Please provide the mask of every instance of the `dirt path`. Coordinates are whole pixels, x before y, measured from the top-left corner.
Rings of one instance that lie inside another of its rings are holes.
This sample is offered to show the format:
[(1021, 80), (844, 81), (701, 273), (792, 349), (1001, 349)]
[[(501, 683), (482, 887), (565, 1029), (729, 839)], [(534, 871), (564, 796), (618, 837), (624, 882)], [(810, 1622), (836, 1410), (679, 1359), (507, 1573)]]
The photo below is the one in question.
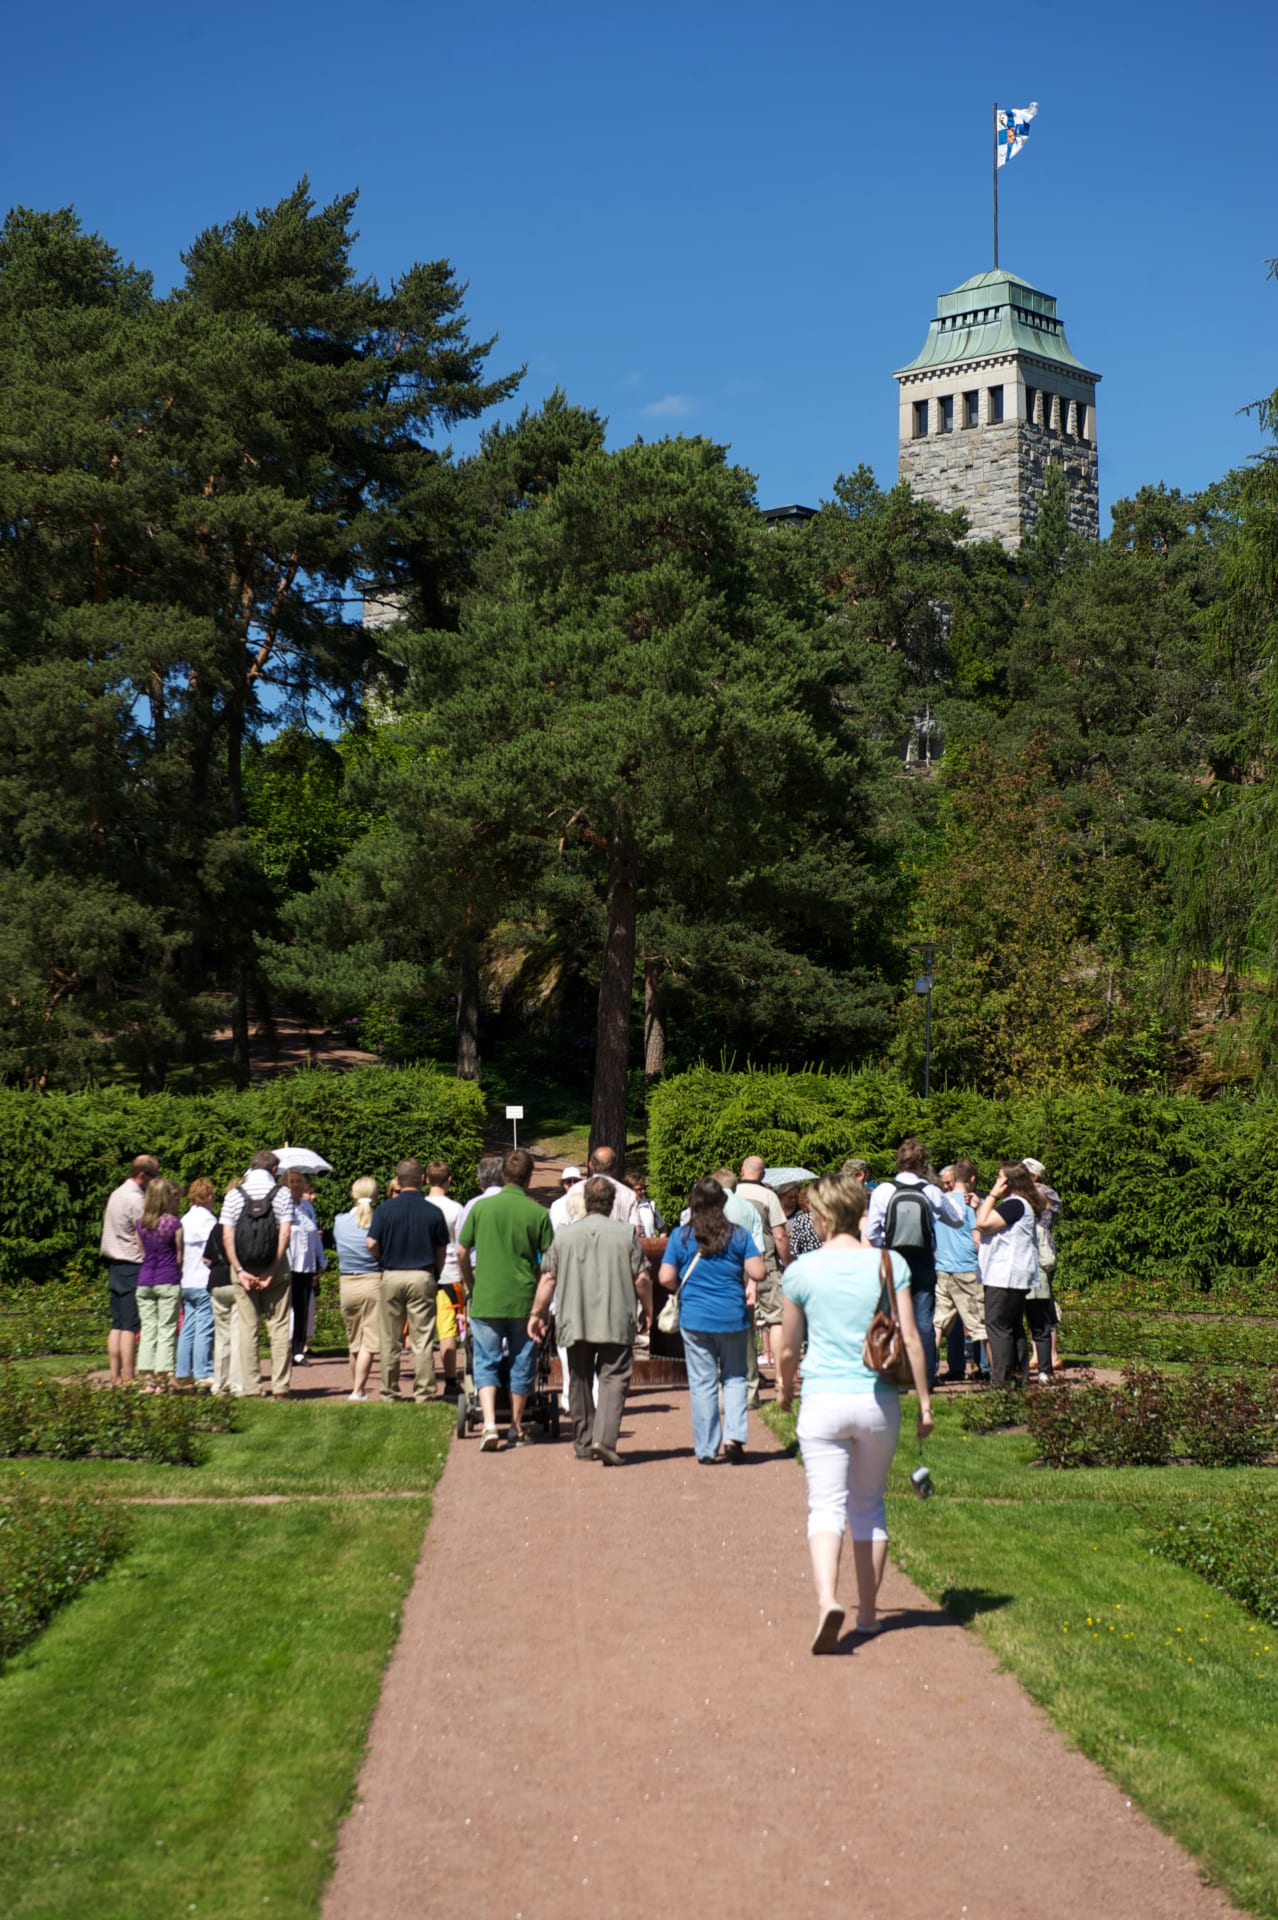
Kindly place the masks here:
[(823, 1661), (806, 1651), (815, 1620), (805, 1546), (803, 1474), (757, 1421), (746, 1467), (697, 1468), (691, 1456), (685, 1395), (654, 1387), (632, 1395), (621, 1437), (629, 1461), (621, 1471), (578, 1463), (566, 1443), (482, 1456), (473, 1437), (452, 1448), (324, 1909), (325, 1920), (390, 1920), (458, 1911), (490, 1920), (606, 1920), (691, 1912), (706, 1920), (822, 1914), (855, 1920), (1109, 1920), (1216, 1920), (1235, 1911), (1089, 1762), (1072, 1750), (973, 1636), (947, 1620), (893, 1569), (884, 1584), (885, 1632)]

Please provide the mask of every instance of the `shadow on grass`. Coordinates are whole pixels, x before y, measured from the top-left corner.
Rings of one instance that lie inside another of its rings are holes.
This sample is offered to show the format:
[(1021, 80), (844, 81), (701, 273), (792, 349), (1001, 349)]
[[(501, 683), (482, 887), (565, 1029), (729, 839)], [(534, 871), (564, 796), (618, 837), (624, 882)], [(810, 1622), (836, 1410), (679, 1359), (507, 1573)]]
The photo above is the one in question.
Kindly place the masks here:
[(940, 1604), (946, 1613), (963, 1624), (967, 1624), (978, 1615), (996, 1611), (1012, 1603), (1014, 1595), (992, 1592), (986, 1588), (947, 1588), (940, 1594)]

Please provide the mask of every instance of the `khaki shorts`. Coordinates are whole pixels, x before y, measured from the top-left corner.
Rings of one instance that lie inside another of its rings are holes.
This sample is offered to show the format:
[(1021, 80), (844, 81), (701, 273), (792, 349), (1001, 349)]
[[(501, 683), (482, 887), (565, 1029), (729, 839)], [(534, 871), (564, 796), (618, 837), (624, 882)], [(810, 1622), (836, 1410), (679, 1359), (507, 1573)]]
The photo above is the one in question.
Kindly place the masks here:
[(350, 1354), (362, 1352), (379, 1353), (380, 1272), (375, 1271), (364, 1275), (340, 1275), (339, 1304), (347, 1335)]
[(758, 1285), (755, 1315), (756, 1323), (760, 1325), (780, 1325), (783, 1316), (784, 1300), (781, 1276), (768, 1268), (763, 1279)]
[(938, 1272), (934, 1308), (934, 1330), (938, 1346), (956, 1317), (961, 1319), (966, 1333), (972, 1340), (984, 1340), (986, 1336), (984, 1324), (984, 1291), (978, 1272), (974, 1271)]

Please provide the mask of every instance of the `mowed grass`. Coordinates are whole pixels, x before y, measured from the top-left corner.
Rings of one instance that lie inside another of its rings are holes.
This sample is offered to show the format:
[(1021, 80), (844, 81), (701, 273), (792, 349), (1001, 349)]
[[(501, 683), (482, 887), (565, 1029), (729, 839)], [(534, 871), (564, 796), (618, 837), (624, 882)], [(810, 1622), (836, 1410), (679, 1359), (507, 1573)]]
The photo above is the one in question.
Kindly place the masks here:
[[(1156, 1558), (1150, 1550), (1157, 1521), (1246, 1485), (1278, 1500), (1278, 1474), (1261, 1470), (1168, 1469), (1050, 1472), (1032, 1466), (1032, 1447), (1025, 1435), (964, 1436), (952, 1401), (937, 1406), (937, 1429), (925, 1448), (938, 1496), (921, 1503), (909, 1491), (908, 1475), (916, 1460), (910, 1402), (890, 1486), (889, 1521), (892, 1559), (933, 1599), (964, 1619), (1080, 1749), (1096, 1761), (1250, 1913), (1278, 1920), (1278, 1635), (1196, 1576)], [(785, 1441), (793, 1439), (794, 1418), (768, 1412), (768, 1424)]]
[[(119, 1497), (231, 1495), (227, 1504), (139, 1505), (135, 1546), (0, 1676), (0, 1911), (10, 1920), (165, 1920), (177, 1914), (240, 1920), (248, 1913), (314, 1917), (332, 1861), (339, 1821), (350, 1803), (369, 1723), (420, 1551), (451, 1426), (449, 1410), (295, 1403), (240, 1406), (241, 1431), (211, 1438), (211, 1464), (199, 1469), (124, 1468), (110, 1463), (4, 1462), (0, 1488), (16, 1474), (50, 1492), (105, 1490)], [(240, 1504), (237, 1497), (267, 1491), (327, 1496), (265, 1505)], [(408, 1497), (365, 1499), (370, 1490)]]

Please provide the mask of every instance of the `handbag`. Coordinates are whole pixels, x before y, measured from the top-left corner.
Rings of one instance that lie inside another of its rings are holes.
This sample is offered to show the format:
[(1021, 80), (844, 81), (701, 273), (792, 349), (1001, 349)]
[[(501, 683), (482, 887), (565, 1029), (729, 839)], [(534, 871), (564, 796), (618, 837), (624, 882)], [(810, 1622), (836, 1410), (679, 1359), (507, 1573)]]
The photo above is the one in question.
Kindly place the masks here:
[(880, 1256), (880, 1298), (863, 1342), (862, 1363), (886, 1384), (900, 1389), (913, 1385), (913, 1376), (901, 1329), (892, 1267), (889, 1254), (885, 1249)]
[[(657, 1329), (665, 1334), (672, 1334), (680, 1330), (679, 1297), (676, 1291), (670, 1294), (663, 1305), (657, 1318)], [(701, 1258), (701, 1249), (699, 1249), (679, 1282), (680, 1286), (686, 1283)]]

